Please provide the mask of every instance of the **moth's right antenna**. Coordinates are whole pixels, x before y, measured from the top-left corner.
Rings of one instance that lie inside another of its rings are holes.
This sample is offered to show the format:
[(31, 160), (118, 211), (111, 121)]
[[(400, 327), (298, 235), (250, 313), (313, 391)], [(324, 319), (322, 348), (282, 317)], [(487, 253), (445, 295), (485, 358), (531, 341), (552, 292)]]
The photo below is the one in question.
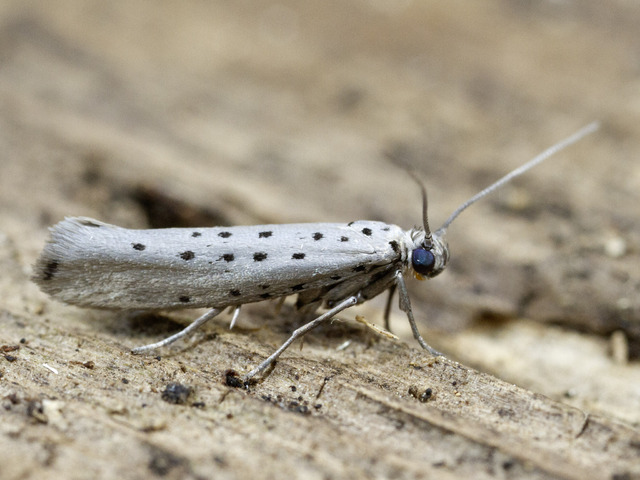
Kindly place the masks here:
[(584, 127), (572, 135), (557, 143), (526, 163), (512, 171), (491, 185), (479, 192), (456, 209), (437, 231), (444, 232), (449, 226), (464, 210), (485, 196), (491, 193), (516, 177), (524, 173), (537, 165), (558, 152), (575, 143), (598, 129), (600, 125), (597, 121)]

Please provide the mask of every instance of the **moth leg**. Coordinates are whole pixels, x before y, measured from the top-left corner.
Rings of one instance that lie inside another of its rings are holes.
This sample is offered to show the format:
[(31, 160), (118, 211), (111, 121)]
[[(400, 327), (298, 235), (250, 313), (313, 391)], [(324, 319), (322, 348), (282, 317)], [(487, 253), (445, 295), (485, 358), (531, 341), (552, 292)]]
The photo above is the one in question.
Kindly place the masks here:
[(138, 347), (131, 350), (131, 353), (136, 354), (144, 353), (170, 344), (182, 338), (186, 337), (205, 323), (222, 312), (222, 309), (214, 308), (195, 320), (181, 331), (158, 342)]
[(384, 312), (384, 322), (385, 330), (391, 333), (390, 324), (390, 315), (392, 304), (393, 297), (397, 286), (398, 285), (394, 284), (389, 288), (389, 296), (388, 296)]
[(233, 315), (231, 320), (229, 328), (230, 330), (233, 329), (236, 323), (237, 319), (239, 315), (241, 306), (239, 305), (234, 308), (234, 310)]
[(435, 356), (441, 356), (442, 354), (427, 344), (420, 334), (413, 315), (408, 291), (401, 271), (396, 272), (396, 285), (398, 286), (399, 294), (399, 308), (406, 313), (415, 339), (416, 339), (422, 348), (426, 350), (431, 354)]
[(344, 300), (320, 316), (295, 330), (291, 335), (276, 351), (247, 374), (244, 378), (245, 382), (249, 381), (254, 376), (263, 372), (273, 364), (278, 358), (294, 341), (321, 324), (329, 320), (342, 311), (358, 303), (358, 296), (354, 295)]

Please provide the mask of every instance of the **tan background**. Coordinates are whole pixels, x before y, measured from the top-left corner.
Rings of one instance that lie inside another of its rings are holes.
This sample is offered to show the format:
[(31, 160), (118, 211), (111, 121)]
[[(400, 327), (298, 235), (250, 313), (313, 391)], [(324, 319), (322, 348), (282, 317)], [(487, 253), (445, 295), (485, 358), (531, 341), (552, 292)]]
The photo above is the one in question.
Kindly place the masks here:
[[(69, 0), (65, 2), (4, 1), (0, 6), (0, 336), (5, 358), (0, 358), (0, 477), (5, 478), (275, 478), (589, 478), (640, 473), (640, 299), (639, 224), (640, 8), (635, 2), (411, 1), (235, 2), (110, 2)], [(81, 310), (49, 301), (27, 278), (50, 225), (67, 215), (85, 215), (129, 227), (375, 219), (408, 227), (420, 222), (419, 191), (390, 159), (413, 166), (429, 187), (431, 223), (436, 227), (459, 204), (497, 178), (594, 119), (602, 122), (601, 130), (467, 212), (450, 229), (451, 265), (438, 279), (409, 286), (424, 337), (448, 356), (434, 361), (412, 342), (404, 316), (395, 309), (391, 323), (407, 344), (378, 338), (353, 321), (356, 311), (371, 321), (380, 321), (383, 298), (340, 316), (343, 321), (313, 333), (285, 354), (270, 377), (247, 392), (224, 385), (225, 370), (247, 371), (284, 340), (298, 319), (287, 303), (278, 317), (268, 302), (243, 309), (239, 328), (229, 333), (225, 316), (188, 342), (163, 351), (161, 359), (130, 356), (128, 348), (166, 337), (197, 312), (138, 318), (116, 313)], [(170, 381), (194, 388), (185, 406), (168, 404), (160, 395)], [(424, 404), (408, 392), (432, 388), (433, 398)]]

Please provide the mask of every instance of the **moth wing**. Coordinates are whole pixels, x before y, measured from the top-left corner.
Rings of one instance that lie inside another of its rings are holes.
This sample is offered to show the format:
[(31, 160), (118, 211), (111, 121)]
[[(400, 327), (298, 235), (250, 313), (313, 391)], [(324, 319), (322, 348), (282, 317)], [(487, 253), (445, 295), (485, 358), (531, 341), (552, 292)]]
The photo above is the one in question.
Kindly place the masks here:
[(398, 227), (378, 222), (354, 222), (350, 224), (295, 224), (202, 228), (130, 230), (82, 217), (64, 219), (52, 228), (50, 238), (34, 268), (34, 280), (43, 291), (64, 302), (82, 306), (118, 309), (161, 309), (207, 307), (222, 307), (252, 302), (301, 292), (305, 290), (326, 288), (385, 265), (392, 265), (400, 260), (403, 231)]

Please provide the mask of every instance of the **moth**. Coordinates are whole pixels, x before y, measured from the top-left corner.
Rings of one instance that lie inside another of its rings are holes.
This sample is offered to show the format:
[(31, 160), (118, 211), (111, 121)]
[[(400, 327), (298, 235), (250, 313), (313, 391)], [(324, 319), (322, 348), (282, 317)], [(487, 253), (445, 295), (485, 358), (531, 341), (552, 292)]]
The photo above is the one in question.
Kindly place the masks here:
[(33, 279), (40, 289), (57, 300), (83, 307), (126, 310), (164, 310), (207, 307), (211, 309), (180, 332), (158, 342), (133, 349), (136, 354), (160, 348), (185, 337), (229, 307), (234, 308), (233, 325), (242, 305), (297, 294), (297, 306), (312, 312), (323, 305), (326, 311), (300, 327), (272, 354), (245, 375), (245, 382), (265, 372), (294, 341), (347, 308), (366, 301), (386, 291), (390, 293), (385, 315), (386, 323), (394, 291), (399, 291), (399, 308), (406, 313), (413, 335), (421, 347), (433, 355), (441, 355), (422, 338), (413, 315), (405, 278), (409, 273), (419, 279), (432, 278), (444, 270), (449, 260), (449, 249), (445, 238), (448, 227), (468, 207), (506, 183), (597, 129), (597, 123), (592, 123), (551, 147), (469, 199), (453, 212), (440, 228), (432, 232), (428, 222), (426, 189), (421, 182), (423, 226), (405, 230), (397, 226), (375, 221), (358, 221), (347, 223), (316, 223), (203, 228), (127, 229), (83, 217), (66, 218), (50, 229), (50, 237), (35, 265)]

